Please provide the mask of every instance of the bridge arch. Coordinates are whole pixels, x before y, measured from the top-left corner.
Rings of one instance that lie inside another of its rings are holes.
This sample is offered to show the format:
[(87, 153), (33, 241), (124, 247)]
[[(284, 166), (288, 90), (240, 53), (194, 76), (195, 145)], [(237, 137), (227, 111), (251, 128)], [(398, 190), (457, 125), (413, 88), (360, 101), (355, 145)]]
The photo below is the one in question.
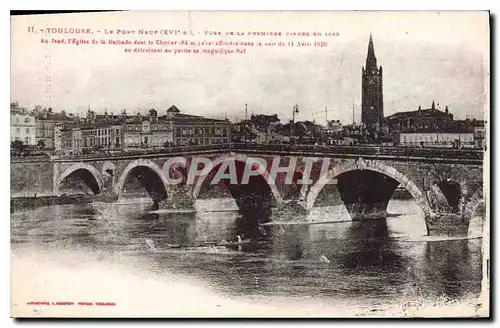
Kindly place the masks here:
[(61, 183), (67, 178), (73, 175), (75, 175), (81, 179), (89, 188), (94, 194), (98, 194), (102, 192), (103, 186), (103, 182), (102, 177), (98, 170), (93, 166), (88, 164), (82, 163), (76, 163), (66, 169), (58, 178), (54, 186), (55, 194), (59, 194), (60, 188)]
[(146, 159), (137, 159), (128, 164), (121, 174), (115, 186), (115, 194), (119, 197), (123, 195), (123, 189), (126, 181), (130, 174), (135, 174), (139, 179), (141, 184), (147, 191), (150, 196), (155, 202), (163, 200), (168, 198), (168, 190), (166, 181), (162, 171), (159, 166), (150, 160)]
[(427, 191), (426, 198), (431, 208), (438, 212), (444, 211), (449, 212), (459, 213), (463, 214), (468, 202), (469, 196), (474, 194), (479, 186), (476, 180), (469, 177), (479, 174), (482, 176), (482, 168), (478, 172), (476, 166), (455, 165), (433, 164), (432, 169), (427, 171), (423, 178), (424, 189)]
[(479, 206), (484, 205), (483, 187), (480, 187), (474, 192), (468, 200), (468, 201), (463, 212), (464, 217), (469, 220), (472, 218)]
[(334, 166), (329, 171), (319, 178), (317, 182), (312, 186), (306, 197), (306, 209), (310, 211), (313, 207), (317, 197), (324, 187), (332, 180), (345, 173), (355, 171), (372, 171), (389, 177), (397, 182), (409, 192), (427, 217), (431, 215), (431, 209), (424, 195), (411, 179), (394, 168), (381, 162), (374, 161), (370, 161), (360, 158), (354, 162), (349, 162)]
[[(248, 158), (253, 156), (248, 156), (244, 154), (233, 154), (235, 155), (227, 154), (219, 156), (212, 160), (212, 165), (211, 170), (213, 170), (223, 163), (227, 160), (232, 160), (245, 163)], [(261, 175), (266, 181), (275, 199), (278, 203), (282, 203), (283, 200), (274, 180), (270, 175), (267, 169), (262, 171)], [(204, 182), (209, 174), (199, 177), (194, 186), (192, 194), (195, 201), (198, 197)]]

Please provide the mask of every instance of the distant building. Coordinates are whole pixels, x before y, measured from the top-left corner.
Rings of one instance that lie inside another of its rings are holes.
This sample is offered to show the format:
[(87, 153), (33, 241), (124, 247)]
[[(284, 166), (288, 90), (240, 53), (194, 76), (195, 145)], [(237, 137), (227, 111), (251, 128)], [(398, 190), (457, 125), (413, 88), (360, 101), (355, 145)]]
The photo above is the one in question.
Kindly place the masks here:
[(162, 147), (173, 144), (173, 121), (167, 116), (158, 117), (158, 113), (155, 109), (151, 109), (147, 116), (139, 114), (127, 118), (123, 126), (123, 140), (125, 149), (145, 148)]
[(387, 117), (385, 120), (390, 130), (394, 132), (435, 132), (439, 131), (444, 132), (452, 132), (451, 130), (455, 129), (454, 124), (453, 115), (449, 111), (447, 105), (444, 112), (435, 108), (435, 103), (433, 100), (431, 108), (426, 109), (422, 109), (420, 105), (417, 110), (411, 111), (399, 112)]
[(81, 145), (85, 152), (96, 150), (109, 150), (118, 151), (123, 149), (123, 136), (122, 125), (118, 124), (104, 124), (100, 124), (90, 125), (85, 125), (81, 127), (82, 135), (82, 140)]
[(410, 146), (417, 147), (421, 146), (428, 147), (460, 148), (473, 148), (475, 145), (474, 134), (470, 132), (456, 133), (447, 133), (437, 132), (433, 133), (425, 132), (404, 132), (399, 134), (399, 145), (404, 146)]
[(167, 110), (167, 120), (171, 120), (174, 131), (174, 144), (178, 146), (197, 145), (205, 145), (227, 143), (231, 142), (231, 123), (227, 119), (223, 120), (207, 118), (200, 116), (189, 115), (180, 113), (180, 110), (174, 105)]
[(342, 133), (343, 129), (344, 129), (342, 123), (339, 121), (341, 120), (330, 120), (332, 121), (328, 121), (327, 129), (327, 133), (330, 134), (338, 134)]
[(480, 148), (479, 144), (484, 144), (484, 121), (480, 120), (454, 120), (453, 114), (451, 114), (447, 105), (444, 111), (437, 109), (434, 101), (429, 109), (422, 109), (420, 105), (417, 110), (396, 113), (386, 118), (386, 125), (393, 134), (395, 143), (404, 146), (446, 147), (473, 147)]
[(65, 110), (59, 113), (53, 112), (52, 108), (46, 108), (42, 109), (39, 105), (35, 108), (36, 124), (36, 143), (43, 141), (46, 149), (55, 149), (55, 135), (54, 128), (59, 125), (65, 125), (76, 122), (74, 120), (66, 115)]
[(10, 129), (11, 129), (10, 138), (11, 142), (14, 141), (21, 141), (25, 145), (32, 146), (37, 144), (36, 135), (36, 123), (35, 116), (31, 113), (25, 108), (20, 108), (17, 102), (11, 103), (10, 122), (11, 120)]
[[(245, 125), (250, 132), (246, 135), (247, 139), (249, 139), (253, 142), (260, 143), (281, 143), (285, 140), (279, 132), (282, 126), (281, 125), (280, 120), (276, 114), (271, 115), (259, 114), (256, 115), (252, 114), (249, 120), (242, 122), (244, 124), (239, 128), (244, 131)], [(245, 136), (243, 134), (243, 140)]]
[(72, 155), (78, 155), (82, 154), (82, 132), (81, 128), (77, 127), (65, 127), (61, 128), (57, 127), (55, 130), (57, 134), (57, 138), (60, 140), (56, 144), (57, 148), (55, 149), (57, 154)]
[(370, 132), (377, 131), (382, 126), (384, 117), (383, 104), (383, 77), (382, 66), (378, 67), (377, 64), (372, 37), (370, 33), (366, 62), (366, 66), (362, 68), (362, 122)]

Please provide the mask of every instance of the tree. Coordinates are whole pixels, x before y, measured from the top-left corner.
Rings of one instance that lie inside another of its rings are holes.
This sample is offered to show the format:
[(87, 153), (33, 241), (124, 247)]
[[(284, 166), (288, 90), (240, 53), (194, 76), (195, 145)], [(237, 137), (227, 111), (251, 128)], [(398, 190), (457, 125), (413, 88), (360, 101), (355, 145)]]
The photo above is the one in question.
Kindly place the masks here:
[(11, 142), (11, 149), (16, 151), (21, 152), (25, 149), (25, 146), (22, 141), (18, 140), (16, 140)]
[(45, 141), (43, 140), (39, 140), (37, 144), (40, 150), (43, 150), (45, 147)]

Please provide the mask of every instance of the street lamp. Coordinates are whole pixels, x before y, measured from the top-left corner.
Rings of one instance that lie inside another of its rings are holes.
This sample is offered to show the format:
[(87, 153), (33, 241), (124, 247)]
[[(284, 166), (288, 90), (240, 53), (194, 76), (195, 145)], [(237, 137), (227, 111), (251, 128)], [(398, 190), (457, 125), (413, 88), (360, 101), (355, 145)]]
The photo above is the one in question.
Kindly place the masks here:
[(298, 106), (299, 105), (295, 105), (293, 106), (292, 117), (292, 121), (290, 127), (290, 139), (292, 138), (293, 134), (293, 127), (295, 119), (295, 115), (297, 112), (297, 114), (299, 113)]
[(243, 125), (244, 131), (244, 142), (246, 145), (247, 141), (247, 133), (248, 117), (247, 104), (245, 104), (245, 120)]

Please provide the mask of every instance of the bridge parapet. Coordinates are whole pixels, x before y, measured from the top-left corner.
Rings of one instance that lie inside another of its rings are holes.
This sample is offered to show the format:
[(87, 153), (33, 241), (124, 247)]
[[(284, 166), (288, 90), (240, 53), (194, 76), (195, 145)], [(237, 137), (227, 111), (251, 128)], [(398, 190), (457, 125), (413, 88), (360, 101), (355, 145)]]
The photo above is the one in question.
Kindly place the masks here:
[(101, 159), (144, 158), (187, 155), (188, 156), (227, 152), (258, 153), (262, 154), (287, 156), (288, 155), (329, 156), (333, 157), (346, 156), (378, 157), (385, 156), (391, 158), (399, 158), (408, 160), (443, 161), (459, 162), (482, 163), (484, 155), (484, 151), (477, 149), (422, 148), (402, 147), (370, 146), (361, 145), (357, 146), (287, 145), (257, 144), (232, 143), (230, 144), (223, 144), (203, 145), (184, 147), (173, 147), (154, 150), (132, 151), (104, 154), (90, 154), (86, 155), (53, 157), (52, 160), (57, 161), (93, 161)]

